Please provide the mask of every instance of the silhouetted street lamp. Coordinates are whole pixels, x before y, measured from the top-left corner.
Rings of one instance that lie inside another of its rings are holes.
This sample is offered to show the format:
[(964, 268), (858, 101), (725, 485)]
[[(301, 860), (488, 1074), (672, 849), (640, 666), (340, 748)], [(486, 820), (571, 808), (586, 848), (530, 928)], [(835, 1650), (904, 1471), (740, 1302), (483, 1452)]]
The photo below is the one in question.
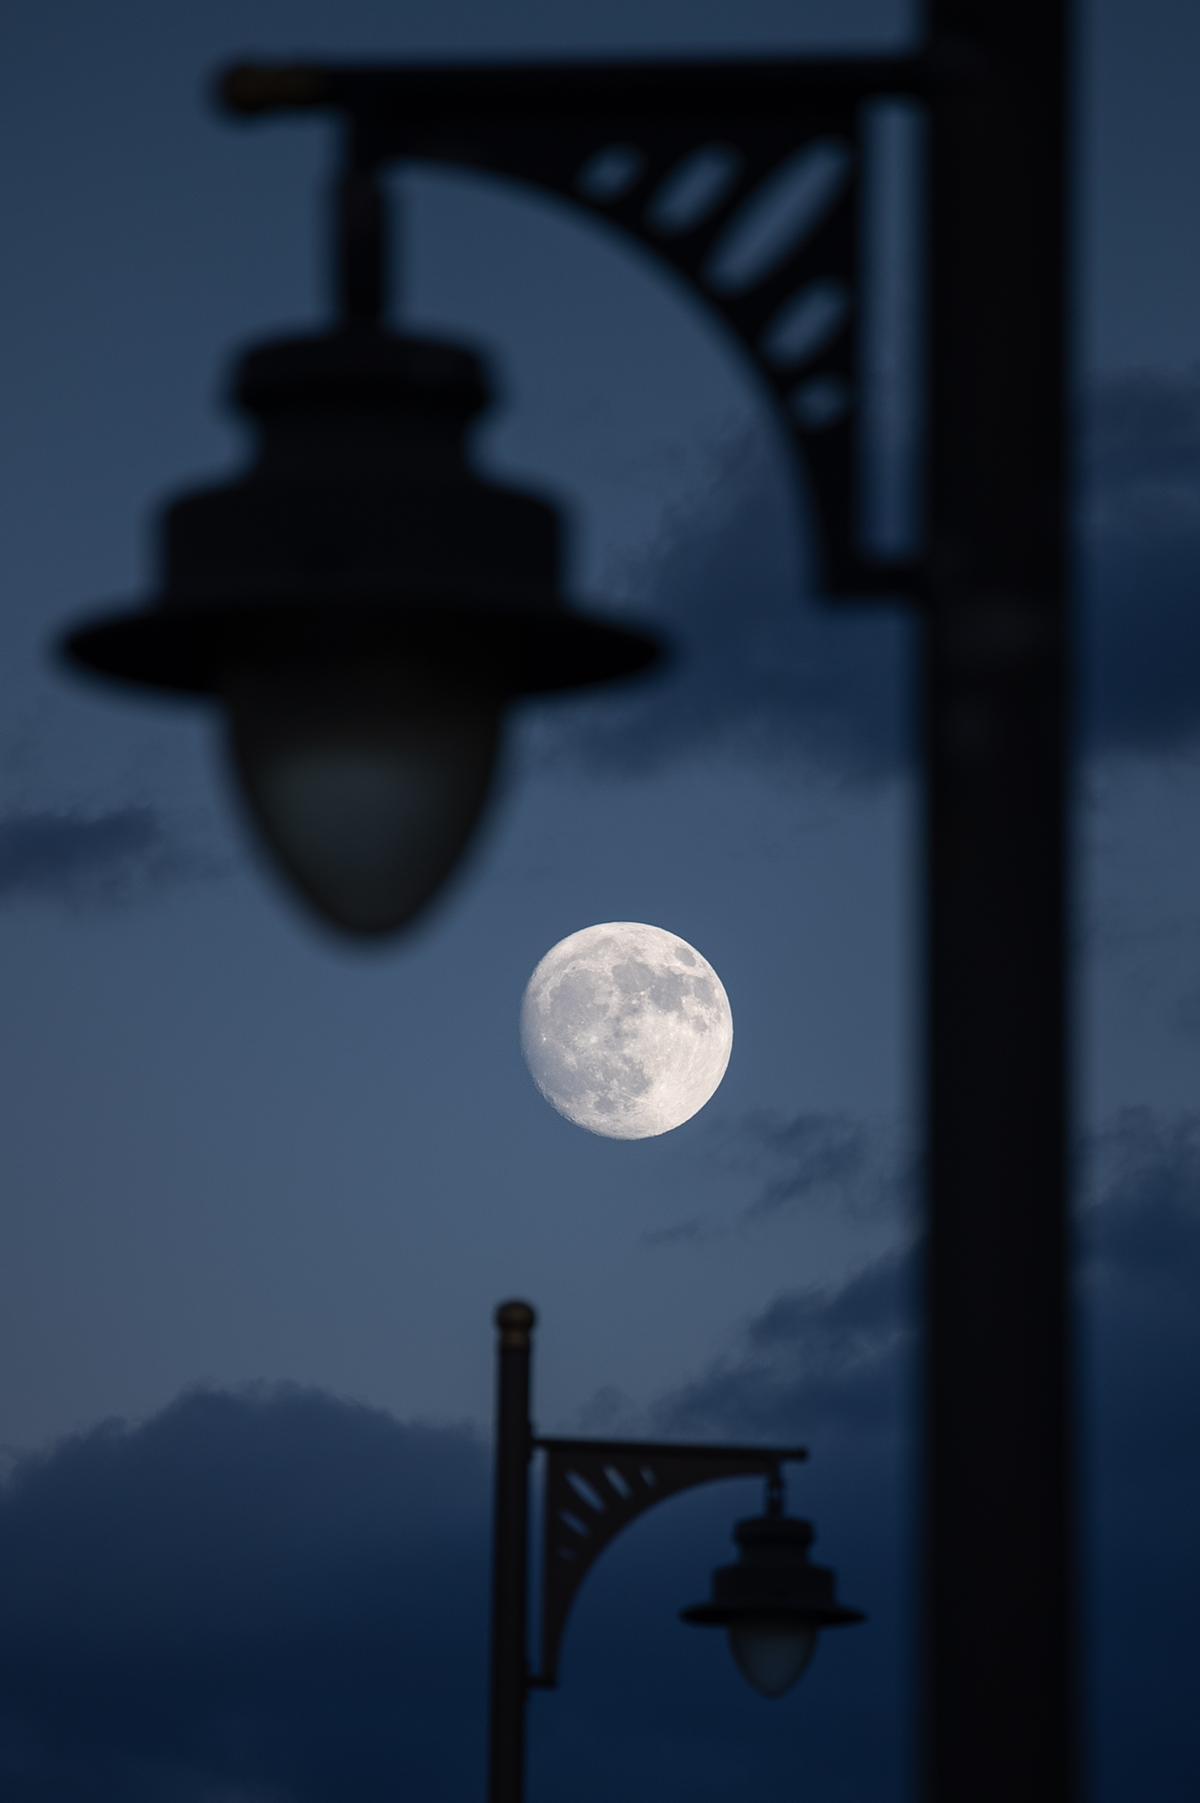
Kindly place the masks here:
[[(525, 181), (620, 231), (675, 274), (745, 352), (813, 501), (825, 592), (838, 598), (908, 597), (918, 604), (923, 650), (926, 1157), (923, 1757), (929, 1803), (1008, 1803), (1032, 1786), (1064, 1803), (1075, 1790), (1073, 1435), (1067, 1301), (1068, 413), (1067, 0), (925, 0), (926, 37), (914, 56), (473, 66), (239, 68), (224, 78), (222, 100), (237, 115), (332, 112), (346, 127), (338, 212), (339, 325), (328, 336), (260, 347), (243, 363), (238, 397), (262, 424), (262, 456), (244, 478), (168, 511), (165, 578), (157, 606), (79, 629), (67, 642), (76, 663), (127, 681), (224, 696), (245, 795), (278, 859), (324, 916), (354, 933), (380, 934), (416, 915), (456, 862), (487, 795), (502, 709), (512, 697), (625, 675), (653, 658), (648, 636), (560, 608), (553, 516), (542, 502), (472, 476), (461, 445), (486, 388), (471, 352), (403, 338), (384, 327), (381, 169), (424, 159)], [(864, 535), (873, 371), (863, 325), (880, 153), (870, 130), (878, 110), (899, 103), (921, 123), (916, 280), (924, 306), (921, 543), (912, 559), (879, 561)], [(810, 174), (827, 151), (834, 170), (809, 217), (739, 286), (719, 259), (775, 175), (800, 157)], [(660, 207), (715, 151), (725, 181), (682, 217)]]
[[(807, 1450), (536, 1437), (529, 1417), (531, 1342), (536, 1312), (522, 1300), (498, 1306), (491, 1680), (490, 1803), (522, 1803), (524, 1778), (525, 1705), (531, 1689), (556, 1687), (561, 1642), (570, 1608), (588, 1570), (605, 1547), (651, 1507), (700, 1484), (733, 1477), (762, 1474), (768, 1483), (766, 1514), (737, 1524), (740, 1560), (713, 1573), (713, 1600), (680, 1611), (685, 1622), (726, 1627), (737, 1667), (760, 1695), (781, 1697), (808, 1668), (821, 1629), (861, 1622), (865, 1616), (836, 1602), (834, 1572), (809, 1560), (812, 1525), (783, 1515), (782, 1464), (806, 1460)], [(540, 1577), (542, 1618), (540, 1670), (532, 1673), (527, 1648), (529, 1467), (534, 1452), (544, 1453), (543, 1553)]]
[(808, 1551), (814, 1536), (810, 1523), (783, 1516), (781, 1487), (774, 1481), (769, 1488), (766, 1514), (738, 1522), (734, 1535), (741, 1552), (738, 1561), (714, 1571), (712, 1600), (683, 1610), (681, 1619), (694, 1624), (726, 1627), (734, 1660), (749, 1683), (766, 1697), (780, 1696), (804, 1673), (814, 1654), (819, 1630), (863, 1620), (861, 1613), (837, 1604), (833, 1572), (810, 1561)]

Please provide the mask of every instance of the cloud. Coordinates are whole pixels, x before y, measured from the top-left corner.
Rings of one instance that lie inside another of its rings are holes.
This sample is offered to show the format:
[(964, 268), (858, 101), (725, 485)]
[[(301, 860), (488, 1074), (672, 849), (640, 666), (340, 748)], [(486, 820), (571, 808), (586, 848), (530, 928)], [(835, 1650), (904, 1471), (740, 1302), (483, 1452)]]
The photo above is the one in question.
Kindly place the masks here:
[(1200, 1407), (1200, 1113), (1164, 1118), (1145, 1108), (1124, 1110), (1097, 1143), (1093, 1156), (1106, 1172), (1098, 1199), (1085, 1213), (1081, 1280), (1085, 1309), (1085, 1377), (1108, 1406), (1097, 1410), (1092, 1421), (1092, 1453), (1101, 1456), (1128, 1504), (1157, 1484), (1178, 1494), (1189, 1485), (1200, 1510), (1200, 1447), (1183, 1426), (1181, 1411)]
[[(1187, 1039), (1194, 1039), (1200, 1035), (1200, 990), (1193, 988), (1184, 992), (1175, 1003), (1170, 1013), (1170, 1021), (1175, 1030)], [(1191, 928), (1192, 923), (1189, 919), (1187, 927)]]
[(541, 729), (557, 757), (570, 757), (603, 774), (632, 775), (664, 767), (682, 757), (730, 755), (760, 761), (799, 760), (841, 780), (878, 780), (909, 759), (914, 714), (916, 633), (905, 610), (879, 603), (830, 605), (800, 585), (793, 518), (780, 507), (777, 477), (756, 442), (729, 447), (719, 456), (705, 491), (666, 526), (647, 554), (624, 574), (624, 587), (641, 598), (638, 618), (662, 632), (679, 654), (665, 677), (591, 700), (573, 702), (568, 722), (550, 721)]
[(1123, 1113), (1094, 1150), (1102, 1175), (1096, 1200), (1085, 1215), (1080, 1356), (1084, 1401), (1083, 1483), (1085, 1548), (1090, 1582), (1084, 1624), (1092, 1690), (1093, 1751), (1099, 1803), (1118, 1803), (1140, 1791), (1166, 1803), (1194, 1796), (1200, 1756), (1195, 1710), (1195, 1618), (1200, 1595), (1200, 1553), (1194, 1532), (1200, 1505), (1200, 1328), (1200, 1114), (1163, 1118), (1145, 1109)]
[(1196, 748), (1200, 717), (1200, 373), (1170, 378), (1143, 373), (1109, 381), (1092, 398), (1085, 441), (1085, 500), (1080, 573), (1083, 596), (1080, 619), (1083, 732), (1092, 751), (1128, 757), (1188, 754)]
[(1094, 390), (1086, 414), (1084, 474), (1095, 520), (1102, 525), (1116, 517), (1153, 519), (1176, 514), (1200, 516), (1200, 370), (1170, 375), (1141, 370), (1110, 376)]
[[(1177, 1393), (1170, 1383), (1147, 1394), (1145, 1376), (1130, 1350), (1160, 1366), (1167, 1352), (1200, 1386), (1200, 1112), (1167, 1119), (1143, 1107), (1123, 1112), (1084, 1149), (1088, 1199), (1077, 1217), (1077, 1299), (1087, 1319), (1095, 1371), (1102, 1366), (1106, 1405), (1116, 1399), (1120, 1421), (1145, 1433), (1158, 1458), (1186, 1454), (1200, 1482), (1200, 1441), (1192, 1449), (1175, 1429)], [(655, 1430), (695, 1437), (728, 1435), (736, 1429), (769, 1438), (791, 1430), (801, 1419), (826, 1421), (843, 1436), (879, 1420), (899, 1399), (898, 1372), (916, 1345), (921, 1254), (917, 1242), (893, 1247), (864, 1264), (842, 1283), (783, 1290), (764, 1309), (747, 1319), (731, 1346), (701, 1374), (660, 1401), (654, 1414)], [(865, 1135), (855, 1128), (829, 1163), (856, 1169), (865, 1151)], [(803, 1116), (776, 1135), (785, 1147), (798, 1125), (802, 1152), (807, 1142)]]
[(139, 1428), (110, 1423), (17, 1466), (0, 1498), (0, 1791), (9, 1803), (68, 1797), (85, 1803), (315, 1803), (330, 1798), (448, 1800), (470, 1794), (482, 1761), (482, 1617), (486, 1578), (486, 1463), (482, 1448), (462, 1430), (401, 1425), (381, 1413), (300, 1389), (241, 1394), (193, 1393)]
[(643, 1233), (639, 1243), (650, 1249), (707, 1245), (735, 1234), (755, 1233), (783, 1219), (809, 1214), (813, 1209), (835, 1207), (844, 1218), (876, 1223), (907, 1218), (912, 1180), (911, 1164), (896, 1147), (891, 1131), (839, 1111), (800, 1111), (791, 1115), (756, 1109), (713, 1142), (708, 1160), (735, 1173), (744, 1192), (748, 1179), (755, 1192), (730, 1223), (696, 1215)]
[(875, 1258), (841, 1286), (809, 1286), (785, 1292), (747, 1322), (736, 1343), (699, 1376), (662, 1399), (654, 1412), (655, 1431), (688, 1439), (708, 1437), (794, 1441), (796, 1436), (820, 1433), (840, 1442), (878, 1431), (896, 1436), (904, 1427), (904, 1401), (915, 1328), (914, 1297), (916, 1254), (904, 1247)]
[(96, 813), (32, 808), (11, 812), (0, 820), (0, 904), (47, 901), (74, 909), (105, 907), (132, 901), (208, 871), (203, 861), (178, 844), (158, 813), (146, 805), (130, 805)]
[[(911, 766), (916, 756), (919, 687), (917, 613), (905, 605), (829, 603), (806, 589), (798, 573), (793, 522), (780, 506), (779, 474), (756, 441), (727, 448), (694, 505), (666, 523), (656, 544), (626, 576), (628, 590), (648, 598), (638, 611), (679, 649), (678, 665), (658, 682), (573, 705), (569, 720), (544, 726), (555, 753), (601, 773), (632, 776), (698, 755), (804, 769), (839, 783), (875, 783)], [(1080, 740), (1089, 756), (1138, 757), (1190, 754), (1200, 738), (1200, 377), (1133, 373), (1103, 381), (1089, 397), (1080, 422), (1079, 588), (1077, 662)]]
[(801, 1112), (791, 1117), (757, 1116), (747, 1125), (758, 1135), (760, 1153), (778, 1167), (743, 1213), (744, 1222), (754, 1224), (810, 1201), (816, 1192), (831, 1190), (844, 1202), (856, 1195), (867, 1175), (872, 1155), (871, 1136), (865, 1123), (840, 1113)]
[(712, 1223), (701, 1217), (693, 1216), (671, 1225), (645, 1231), (640, 1237), (640, 1243), (649, 1248), (658, 1248), (681, 1245), (695, 1245), (704, 1244), (719, 1236), (719, 1231)]

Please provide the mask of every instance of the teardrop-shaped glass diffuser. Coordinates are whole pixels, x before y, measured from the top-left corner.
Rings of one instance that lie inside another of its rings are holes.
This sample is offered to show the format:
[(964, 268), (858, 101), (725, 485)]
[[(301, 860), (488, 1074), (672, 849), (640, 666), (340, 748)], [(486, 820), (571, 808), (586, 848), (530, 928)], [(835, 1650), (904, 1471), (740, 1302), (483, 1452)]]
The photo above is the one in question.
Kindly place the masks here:
[(231, 719), (233, 756), (241, 792), (266, 843), (293, 884), (328, 922), (351, 934), (375, 936), (392, 931), (415, 919), (455, 867), (484, 808), (495, 769), (500, 728), (498, 699), (453, 682), (437, 667), (326, 666), (312, 661), (275, 669), (253, 667), (233, 673), (223, 685)]
[(816, 1649), (817, 1631), (814, 1627), (776, 1618), (765, 1617), (731, 1624), (729, 1638), (733, 1657), (744, 1677), (762, 1695), (773, 1698), (783, 1695), (804, 1673)]

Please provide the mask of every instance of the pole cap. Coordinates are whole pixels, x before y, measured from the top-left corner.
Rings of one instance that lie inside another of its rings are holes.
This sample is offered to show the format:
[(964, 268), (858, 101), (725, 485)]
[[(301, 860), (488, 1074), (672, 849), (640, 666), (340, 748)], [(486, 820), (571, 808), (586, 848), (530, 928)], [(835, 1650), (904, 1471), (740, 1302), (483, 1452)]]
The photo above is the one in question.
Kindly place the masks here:
[(509, 1300), (497, 1306), (494, 1318), (500, 1337), (501, 1347), (527, 1348), (530, 1342), (532, 1330), (536, 1322), (536, 1312), (530, 1303), (520, 1300)]

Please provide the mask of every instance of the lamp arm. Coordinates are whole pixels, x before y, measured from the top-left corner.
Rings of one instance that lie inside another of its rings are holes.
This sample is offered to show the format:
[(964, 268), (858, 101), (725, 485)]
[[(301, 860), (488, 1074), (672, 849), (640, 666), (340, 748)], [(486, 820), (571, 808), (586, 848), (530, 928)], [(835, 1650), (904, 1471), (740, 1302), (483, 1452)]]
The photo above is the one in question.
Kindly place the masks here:
[[(928, 55), (758, 60), (505, 65), (236, 65), (216, 85), (220, 105), (242, 119), (308, 110), (341, 114), (357, 152), (355, 216), (361, 218), (362, 171), (401, 161), (434, 161), (525, 182), (620, 232), (672, 273), (733, 336), (758, 379), (797, 473), (811, 490), (826, 590), (859, 598), (921, 593), (925, 579), (919, 561), (877, 558), (864, 545), (863, 517), (868, 430), (862, 296), (868, 219), (866, 126), (869, 103), (900, 98), (921, 102), (938, 84)], [(721, 261), (783, 166), (800, 164), (814, 177), (815, 201), (740, 280)], [(662, 205), (675, 179), (713, 154), (724, 160), (726, 179), (677, 220)], [(596, 171), (616, 154), (625, 166), (624, 179), (599, 183)], [(342, 274), (343, 317), (366, 317), (370, 306), (346, 309), (356, 284)], [(377, 255), (374, 295), (382, 298), (381, 264)]]
[(546, 1454), (542, 1535), (541, 1604), (541, 1670), (527, 1680), (531, 1688), (555, 1688), (560, 1649), (567, 1618), (584, 1576), (607, 1545), (650, 1508), (701, 1483), (758, 1474), (769, 1479), (773, 1504), (779, 1503), (782, 1463), (804, 1461), (809, 1456), (804, 1448), (761, 1448), (534, 1437), (532, 1447)]

